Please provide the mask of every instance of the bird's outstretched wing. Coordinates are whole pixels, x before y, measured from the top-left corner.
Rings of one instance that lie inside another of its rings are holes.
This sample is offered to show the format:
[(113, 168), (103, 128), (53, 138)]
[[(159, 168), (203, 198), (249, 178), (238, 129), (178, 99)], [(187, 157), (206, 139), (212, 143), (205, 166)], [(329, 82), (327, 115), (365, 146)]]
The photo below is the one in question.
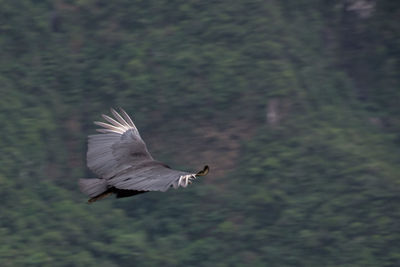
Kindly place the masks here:
[(113, 109), (111, 111), (115, 118), (114, 119), (106, 115), (102, 115), (105, 120), (110, 123), (99, 122), (95, 122), (95, 124), (105, 128), (96, 130), (103, 134), (90, 135), (88, 139), (87, 165), (92, 171), (102, 178), (109, 179), (129, 168), (139, 165), (144, 162), (153, 160), (135, 125), (125, 111), (121, 109), (122, 116)]
[(171, 187), (178, 188), (179, 186), (186, 187), (192, 180), (196, 178), (196, 174), (171, 169), (166, 165), (157, 161), (148, 161), (136, 166), (133, 166), (112, 179), (108, 181), (109, 186), (124, 190), (153, 191), (167, 191)]
[(176, 188), (180, 186), (185, 188), (197, 176), (205, 175), (208, 171), (208, 167), (196, 174), (172, 169), (165, 164), (154, 160), (151, 156), (135, 125), (125, 111), (121, 109), (122, 116), (117, 113), (114, 109), (110, 109), (115, 119), (105, 115), (101, 116), (111, 124), (100, 122), (95, 122), (95, 124), (105, 128), (97, 130), (103, 134), (93, 135), (89, 136), (89, 144), (87, 156), (87, 161), (88, 167), (102, 179), (106, 180), (105, 187), (100, 187), (98, 183), (86, 182), (84, 178), (81, 182), (81, 190), (85, 192), (90, 196), (96, 198), (100, 195), (110, 192), (116, 193), (115, 189), (137, 191), (165, 191), (172, 187)]

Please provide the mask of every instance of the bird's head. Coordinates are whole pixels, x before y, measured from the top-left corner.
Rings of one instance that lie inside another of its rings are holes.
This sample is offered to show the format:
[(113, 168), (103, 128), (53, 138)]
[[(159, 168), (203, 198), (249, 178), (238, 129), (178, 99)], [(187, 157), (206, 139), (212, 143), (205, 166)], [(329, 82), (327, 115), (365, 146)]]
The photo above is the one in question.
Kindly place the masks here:
[(199, 171), (195, 176), (203, 176), (207, 175), (210, 169), (208, 165), (205, 165), (203, 169), (204, 170)]
[(193, 180), (197, 178), (199, 176), (204, 176), (208, 174), (209, 170), (209, 166), (207, 164), (203, 169), (196, 174), (192, 174), (184, 175), (180, 176), (178, 183), (178, 186), (185, 187), (186, 187), (190, 184), (191, 184)]

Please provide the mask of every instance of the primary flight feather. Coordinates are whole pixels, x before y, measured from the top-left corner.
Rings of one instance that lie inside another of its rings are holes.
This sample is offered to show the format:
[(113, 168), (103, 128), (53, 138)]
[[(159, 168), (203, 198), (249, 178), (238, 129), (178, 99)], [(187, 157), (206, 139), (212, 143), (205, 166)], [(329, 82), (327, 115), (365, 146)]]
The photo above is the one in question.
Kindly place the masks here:
[(79, 179), (79, 189), (90, 197), (89, 202), (90, 203), (115, 193), (117, 198), (126, 197), (135, 195), (151, 191), (160, 191), (164, 192), (171, 188), (186, 187), (198, 176), (203, 176), (208, 173), (209, 167), (205, 166), (203, 170), (197, 173), (174, 170), (167, 165), (152, 158), (134, 123), (124, 110), (120, 108), (120, 114), (113, 109), (111, 109), (114, 119), (106, 115), (101, 115), (108, 123), (95, 121), (95, 124), (103, 128), (96, 130), (102, 134), (90, 135), (88, 139), (87, 166), (100, 178), (84, 179)]

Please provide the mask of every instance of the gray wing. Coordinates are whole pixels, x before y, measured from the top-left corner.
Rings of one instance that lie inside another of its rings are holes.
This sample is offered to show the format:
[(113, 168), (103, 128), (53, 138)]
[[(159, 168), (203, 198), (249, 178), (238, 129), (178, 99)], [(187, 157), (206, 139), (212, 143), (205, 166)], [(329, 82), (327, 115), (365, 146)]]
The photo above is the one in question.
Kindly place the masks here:
[(153, 160), (151, 160), (127, 169), (122, 173), (113, 178), (108, 181), (109, 186), (112, 186), (119, 189), (145, 191), (167, 191), (171, 187), (176, 188), (180, 186), (185, 187), (192, 182), (192, 180), (196, 178), (195, 174), (171, 169), (164, 164)]
[(135, 125), (125, 111), (121, 109), (122, 116), (118, 114), (115, 110), (111, 109), (112, 114), (114, 115), (115, 119), (105, 115), (102, 117), (111, 124), (100, 122), (95, 122), (95, 124), (105, 128), (97, 130), (103, 134), (90, 135), (88, 139), (87, 165), (91, 170), (102, 178), (108, 179), (134, 166), (138, 166), (145, 162), (153, 160)]

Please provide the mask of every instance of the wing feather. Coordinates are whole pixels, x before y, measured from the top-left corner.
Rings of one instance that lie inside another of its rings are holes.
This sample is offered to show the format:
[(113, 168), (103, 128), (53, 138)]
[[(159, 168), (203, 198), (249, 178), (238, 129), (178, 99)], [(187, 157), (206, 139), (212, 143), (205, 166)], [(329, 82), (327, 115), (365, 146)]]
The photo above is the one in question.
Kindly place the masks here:
[(134, 124), (127, 114), (122, 116), (130, 119), (126, 121), (113, 109), (112, 110), (115, 119), (103, 114), (103, 118), (111, 124), (98, 121), (93, 123), (104, 128), (96, 130), (102, 134), (90, 135), (88, 138), (87, 164), (90, 169), (102, 178), (108, 179), (133, 166), (138, 165), (144, 161), (153, 160), (153, 159), (147, 149), (146, 145), (142, 139)]
[(137, 130), (135, 125), (127, 113), (121, 108), (120, 107), (120, 111), (122, 115), (125, 119), (129, 125)]
[(123, 125), (117, 121), (108, 116), (103, 114), (102, 117), (109, 122), (115, 126), (119, 128), (121, 128), (127, 130), (130, 128), (130, 127)]
[(109, 185), (119, 189), (129, 190), (150, 191), (167, 191), (171, 187), (178, 188), (178, 182), (182, 176), (191, 175), (190, 173), (181, 171), (174, 170), (167, 167), (163, 164), (159, 162), (155, 161), (150, 161), (141, 166), (133, 167), (127, 170), (122, 174), (109, 180)]
[(115, 133), (115, 131), (108, 129), (96, 129), (97, 132), (104, 133)]
[(114, 109), (111, 109), (111, 111), (114, 116), (121, 124), (129, 126), (129, 124), (124, 120), (122, 116), (117, 113)]
[(97, 125), (113, 131), (113, 132), (122, 134), (126, 131), (124, 130), (126, 129), (122, 128), (108, 124), (103, 122), (96, 121), (93, 123)]

